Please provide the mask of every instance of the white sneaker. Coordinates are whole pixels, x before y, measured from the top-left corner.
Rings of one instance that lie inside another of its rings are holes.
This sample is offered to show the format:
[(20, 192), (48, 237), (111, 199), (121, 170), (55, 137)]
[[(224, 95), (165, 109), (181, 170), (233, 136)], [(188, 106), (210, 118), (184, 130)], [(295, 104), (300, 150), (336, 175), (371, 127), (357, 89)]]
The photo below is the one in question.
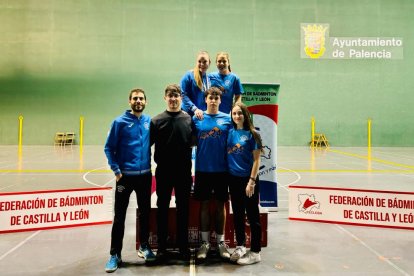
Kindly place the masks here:
[(256, 263), (261, 261), (261, 258), (260, 253), (257, 253), (249, 251), (248, 253), (247, 253), (241, 258), (237, 261), (238, 264), (243, 265), (248, 265)]
[(197, 259), (204, 259), (206, 258), (208, 253), (210, 249), (210, 244), (206, 242), (203, 242), (203, 243), (200, 247), (197, 253)]
[(230, 253), (228, 251), (228, 247), (223, 241), (218, 244), (219, 253), (221, 257), (221, 258), (228, 259), (230, 258)]
[(246, 247), (242, 246), (237, 246), (233, 253), (232, 254), (230, 258), (231, 261), (235, 262), (245, 255), (246, 253)]

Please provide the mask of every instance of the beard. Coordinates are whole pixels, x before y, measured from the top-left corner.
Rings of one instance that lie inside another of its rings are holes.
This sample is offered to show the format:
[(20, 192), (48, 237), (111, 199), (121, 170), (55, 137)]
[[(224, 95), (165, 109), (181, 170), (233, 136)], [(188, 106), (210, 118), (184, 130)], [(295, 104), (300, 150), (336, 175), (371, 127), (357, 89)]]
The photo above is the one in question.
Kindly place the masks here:
[(145, 108), (145, 105), (132, 105), (131, 108), (134, 112), (143, 112)]

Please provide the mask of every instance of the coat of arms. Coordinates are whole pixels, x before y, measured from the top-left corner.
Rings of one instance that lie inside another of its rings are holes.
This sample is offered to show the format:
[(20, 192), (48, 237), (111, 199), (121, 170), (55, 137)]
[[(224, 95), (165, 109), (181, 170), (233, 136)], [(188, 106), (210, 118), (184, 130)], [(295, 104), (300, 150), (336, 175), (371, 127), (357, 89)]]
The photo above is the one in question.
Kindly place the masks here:
[(316, 58), (314, 59), (321, 57), (324, 53), (326, 49), (325, 46), (325, 39), (326, 31), (328, 28), (327, 26), (312, 24), (314, 25), (307, 25), (306, 27), (302, 26), (302, 28), (304, 31), (304, 39), (305, 45), (304, 50), (307, 56), (311, 58)]

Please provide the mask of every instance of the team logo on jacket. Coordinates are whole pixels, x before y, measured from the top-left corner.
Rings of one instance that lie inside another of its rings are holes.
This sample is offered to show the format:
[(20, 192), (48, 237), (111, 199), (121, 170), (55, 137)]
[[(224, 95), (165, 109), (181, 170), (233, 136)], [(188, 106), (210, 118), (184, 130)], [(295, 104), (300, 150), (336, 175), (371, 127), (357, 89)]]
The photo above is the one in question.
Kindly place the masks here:
[(243, 142), (247, 141), (249, 139), (246, 135), (242, 135), (240, 138), (240, 141)]
[(150, 125), (149, 122), (145, 122), (144, 124), (144, 128), (147, 130), (149, 130)]
[(217, 119), (216, 122), (218, 125), (224, 125), (226, 122), (226, 120), (222, 119)]

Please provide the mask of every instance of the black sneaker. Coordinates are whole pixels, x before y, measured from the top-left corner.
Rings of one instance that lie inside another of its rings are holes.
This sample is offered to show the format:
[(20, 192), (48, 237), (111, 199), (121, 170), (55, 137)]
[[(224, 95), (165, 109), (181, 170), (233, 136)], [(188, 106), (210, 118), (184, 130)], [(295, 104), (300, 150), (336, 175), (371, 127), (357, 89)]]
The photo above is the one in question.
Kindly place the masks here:
[(191, 252), (188, 248), (184, 248), (179, 250), (180, 258), (183, 261), (190, 261), (191, 256)]
[(156, 258), (156, 262), (158, 263), (162, 263), (166, 262), (167, 258), (167, 251), (164, 249), (158, 249), (157, 251)]

